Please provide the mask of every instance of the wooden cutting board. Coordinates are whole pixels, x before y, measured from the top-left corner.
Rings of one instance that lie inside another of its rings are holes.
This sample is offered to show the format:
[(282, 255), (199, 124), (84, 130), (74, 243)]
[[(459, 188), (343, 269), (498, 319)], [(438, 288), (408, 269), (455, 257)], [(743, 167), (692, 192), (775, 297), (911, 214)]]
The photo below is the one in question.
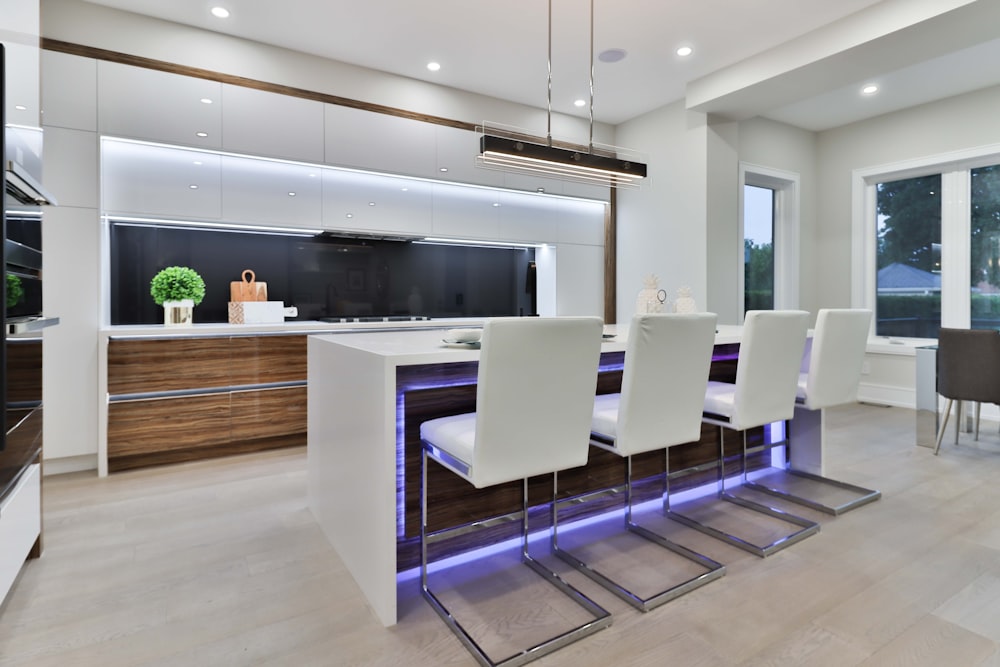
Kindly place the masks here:
[(267, 286), (265, 282), (260, 282), (256, 281), (254, 271), (248, 269), (243, 271), (241, 281), (231, 281), (231, 296), (230, 301), (234, 302), (249, 301), (267, 301)]

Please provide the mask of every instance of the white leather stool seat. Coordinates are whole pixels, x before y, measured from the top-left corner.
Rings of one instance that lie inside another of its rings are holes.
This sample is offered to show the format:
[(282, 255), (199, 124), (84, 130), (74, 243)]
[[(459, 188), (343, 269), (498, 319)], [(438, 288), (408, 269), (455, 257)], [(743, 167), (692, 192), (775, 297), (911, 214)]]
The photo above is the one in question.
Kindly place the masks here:
[(809, 375), (806, 371), (806, 373), (800, 373), (797, 386), (796, 399), (799, 401), (804, 402), (807, 397), (807, 387)]
[(735, 406), (735, 397), (736, 393), (734, 384), (713, 381), (709, 381), (706, 389), (704, 403), (704, 412), (718, 415), (729, 418), (734, 414)]
[(617, 435), (619, 409), (621, 393), (599, 395), (595, 397), (594, 408), (592, 416), (591, 432), (610, 441), (614, 441)]
[(465, 413), (436, 419), (421, 423), (420, 436), (422, 440), (432, 442), (434, 446), (449, 456), (465, 464), (468, 473), (448, 464), (446, 460), (439, 461), (457, 474), (467, 479), (470, 477), (472, 464), (476, 430), (476, 413)]

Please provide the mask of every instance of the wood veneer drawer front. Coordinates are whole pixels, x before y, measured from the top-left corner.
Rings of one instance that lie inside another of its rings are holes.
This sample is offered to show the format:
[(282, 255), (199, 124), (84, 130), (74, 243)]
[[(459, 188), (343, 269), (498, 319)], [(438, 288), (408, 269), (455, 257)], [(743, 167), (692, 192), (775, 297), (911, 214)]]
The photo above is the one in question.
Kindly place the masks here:
[(153, 340), (110, 340), (108, 351), (108, 393), (113, 396), (127, 394), (230, 386), (231, 360), (229, 338), (180, 338)]
[(230, 339), (231, 365), (231, 386), (280, 382), (303, 381), (307, 379), (307, 335), (281, 335), (274, 336), (234, 337)]
[(300, 433), (305, 434), (307, 430), (307, 387), (297, 387), (239, 392), (232, 392), (232, 439), (235, 441), (277, 437)]
[(228, 442), (231, 438), (230, 427), (230, 393), (197, 396), (113, 402), (108, 408), (108, 452), (109, 458), (154, 452), (185, 449)]

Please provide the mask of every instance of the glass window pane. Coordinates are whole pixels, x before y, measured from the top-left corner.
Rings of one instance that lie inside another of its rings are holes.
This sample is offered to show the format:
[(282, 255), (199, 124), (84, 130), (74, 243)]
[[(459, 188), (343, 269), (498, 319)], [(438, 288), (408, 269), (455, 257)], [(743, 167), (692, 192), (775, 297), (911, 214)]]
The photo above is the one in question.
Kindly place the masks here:
[(971, 215), (970, 258), (971, 262), (970, 293), (971, 328), (981, 328), (1000, 329), (1000, 164), (971, 170), (971, 191), (970, 195)]
[(774, 190), (768, 188), (746, 185), (744, 191), (744, 310), (769, 310), (774, 308), (774, 256), (773, 239), (774, 217)]
[(941, 175), (937, 174), (877, 184), (877, 271), (876, 334), (888, 336), (936, 338), (940, 327), (941, 309)]

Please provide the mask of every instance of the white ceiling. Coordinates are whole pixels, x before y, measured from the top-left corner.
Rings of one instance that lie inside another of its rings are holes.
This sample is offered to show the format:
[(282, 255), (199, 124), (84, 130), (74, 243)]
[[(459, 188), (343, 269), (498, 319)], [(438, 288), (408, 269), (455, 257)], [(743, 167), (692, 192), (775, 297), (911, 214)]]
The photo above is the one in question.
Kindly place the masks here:
[[(594, 112), (596, 120), (616, 124), (686, 97), (689, 107), (735, 118), (761, 115), (812, 130), (821, 130), (906, 107), (1000, 83), (1000, 20), (999, 0), (594, 0), (594, 50), (621, 48), (629, 54), (618, 64), (594, 63)], [(87, 0), (94, 3), (258, 41), (345, 62), (545, 109), (547, 94), (547, 2), (543, 0), (367, 0)], [(585, 0), (552, 0), (552, 110), (587, 117), (589, 107), (575, 108), (574, 99), (589, 99), (590, 3)], [(875, 80), (883, 90), (871, 99), (857, 95), (861, 84)], [(214, 18), (208, 9), (217, 4), (232, 10), (229, 19)], [(694, 54), (685, 60), (674, 53), (682, 44), (694, 47)], [(425, 68), (432, 59), (442, 65), (435, 74)]]

